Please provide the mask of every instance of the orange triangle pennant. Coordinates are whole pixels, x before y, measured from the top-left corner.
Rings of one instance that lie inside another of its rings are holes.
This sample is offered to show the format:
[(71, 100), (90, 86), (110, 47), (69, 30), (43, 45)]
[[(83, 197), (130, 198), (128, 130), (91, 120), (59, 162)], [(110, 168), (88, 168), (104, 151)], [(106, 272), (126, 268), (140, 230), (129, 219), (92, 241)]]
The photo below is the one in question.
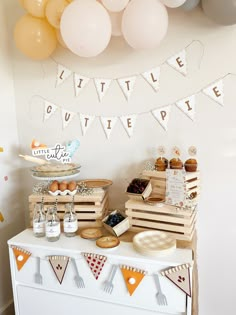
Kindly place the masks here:
[(16, 261), (18, 271), (22, 270), (21, 269), (27, 261), (28, 259), (31, 255), (31, 253), (23, 249), (18, 247), (12, 246), (13, 251)]
[(180, 289), (184, 292), (190, 297), (191, 297), (191, 290), (190, 275), (189, 268), (192, 266), (189, 264), (184, 264), (169, 269), (162, 272), (160, 273), (164, 276), (165, 276), (171, 281)]
[(126, 285), (130, 295), (132, 295), (144, 277), (146, 273), (144, 270), (142, 270), (128, 266), (124, 265), (123, 265), (121, 266), (120, 266)]

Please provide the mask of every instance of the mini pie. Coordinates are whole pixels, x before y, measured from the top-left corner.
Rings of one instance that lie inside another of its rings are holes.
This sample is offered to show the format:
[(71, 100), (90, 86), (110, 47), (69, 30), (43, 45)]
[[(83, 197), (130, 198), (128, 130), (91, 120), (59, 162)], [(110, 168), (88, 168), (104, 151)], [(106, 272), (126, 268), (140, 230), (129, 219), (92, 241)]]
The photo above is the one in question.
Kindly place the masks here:
[(40, 177), (61, 176), (71, 175), (76, 173), (78, 172), (78, 168), (80, 168), (80, 165), (73, 163), (64, 164), (60, 163), (56, 164), (45, 164), (36, 166), (31, 169), (34, 174), (35, 175)]
[(100, 229), (96, 228), (87, 228), (83, 230), (82, 230), (80, 234), (81, 237), (87, 239), (96, 239), (102, 236), (102, 233)]
[(96, 244), (98, 247), (107, 249), (109, 248), (113, 248), (119, 245), (120, 242), (118, 238), (114, 236), (110, 236), (111, 235), (107, 236), (104, 236), (100, 238), (96, 241)]

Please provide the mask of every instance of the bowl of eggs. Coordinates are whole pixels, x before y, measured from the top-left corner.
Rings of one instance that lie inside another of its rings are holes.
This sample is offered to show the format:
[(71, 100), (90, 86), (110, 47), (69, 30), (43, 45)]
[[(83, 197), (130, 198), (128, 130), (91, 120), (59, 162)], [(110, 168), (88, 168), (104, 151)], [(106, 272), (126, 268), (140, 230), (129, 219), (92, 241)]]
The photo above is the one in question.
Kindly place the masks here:
[(71, 182), (64, 181), (60, 182), (56, 180), (54, 180), (49, 186), (49, 194), (53, 196), (62, 195), (62, 196), (69, 195), (74, 196), (77, 192), (77, 185), (76, 181), (69, 181)]

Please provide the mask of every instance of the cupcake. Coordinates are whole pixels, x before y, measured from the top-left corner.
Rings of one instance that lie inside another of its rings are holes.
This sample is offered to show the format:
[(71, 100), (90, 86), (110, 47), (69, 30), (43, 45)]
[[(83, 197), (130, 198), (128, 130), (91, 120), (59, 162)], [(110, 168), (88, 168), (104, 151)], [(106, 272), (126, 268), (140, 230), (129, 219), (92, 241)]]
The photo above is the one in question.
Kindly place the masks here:
[(185, 170), (188, 172), (196, 172), (197, 168), (197, 163), (196, 159), (190, 158), (191, 159), (186, 160), (184, 164)]
[(172, 158), (170, 161), (170, 168), (173, 169), (181, 169), (183, 168), (183, 164), (181, 160), (178, 158)]
[(168, 160), (164, 157), (160, 157), (156, 160), (155, 165), (155, 170), (160, 171), (165, 171), (168, 166)]

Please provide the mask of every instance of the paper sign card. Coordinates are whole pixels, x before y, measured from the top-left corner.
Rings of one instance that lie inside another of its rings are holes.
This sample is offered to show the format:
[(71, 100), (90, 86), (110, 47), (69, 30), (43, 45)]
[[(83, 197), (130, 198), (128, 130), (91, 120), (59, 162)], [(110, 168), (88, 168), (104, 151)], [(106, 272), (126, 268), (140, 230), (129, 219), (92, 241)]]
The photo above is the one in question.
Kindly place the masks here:
[(111, 79), (96, 79), (95, 77), (94, 81), (96, 88), (100, 103), (101, 101), (105, 95), (110, 86), (110, 85), (112, 81)]
[(120, 119), (129, 137), (131, 137), (133, 134), (133, 132), (136, 121), (137, 116), (135, 115), (130, 115), (126, 116), (121, 116)]
[(166, 203), (172, 205), (181, 207), (185, 204), (184, 203), (186, 196), (186, 191), (185, 176), (186, 172), (184, 170), (172, 169), (167, 169), (166, 172)]
[(57, 73), (56, 87), (63, 83), (72, 73), (72, 71), (62, 65), (58, 64)]
[(158, 122), (159, 122), (163, 129), (167, 131), (168, 127), (169, 118), (170, 116), (171, 106), (163, 106), (165, 107), (158, 108), (152, 111), (153, 116), (155, 117)]
[(195, 118), (195, 109), (196, 99), (195, 95), (193, 95), (176, 102), (177, 107), (183, 112), (192, 120), (196, 119)]
[(56, 111), (59, 108), (54, 104), (50, 102), (46, 101), (45, 100), (44, 107), (44, 121), (48, 120)]
[(222, 106), (224, 106), (224, 86), (223, 81), (222, 79), (210, 85), (202, 90), (204, 94), (205, 94), (215, 101), (216, 102)]
[(84, 114), (80, 114), (80, 120), (82, 131), (82, 133), (84, 136), (91, 125), (95, 118), (95, 116), (92, 116)]
[(169, 58), (167, 61), (168, 64), (176, 70), (180, 72), (181, 74), (186, 75), (187, 75), (187, 64), (186, 55), (186, 51), (185, 49), (183, 50)]
[(132, 77), (123, 78), (119, 79), (117, 79), (119, 85), (125, 96), (127, 100), (129, 100), (133, 92), (135, 83), (136, 81), (136, 76), (132, 76)]
[(142, 75), (144, 78), (151, 86), (156, 92), (159, 91), (160, 87), (160, 67), (157, 67), (143, 73), (142, 74)]
[(90, 78), (88, 78), (76, 73), (74, 73), (74, 80), (75, 96), (77, 97), (88, 83), (90, 80)]

